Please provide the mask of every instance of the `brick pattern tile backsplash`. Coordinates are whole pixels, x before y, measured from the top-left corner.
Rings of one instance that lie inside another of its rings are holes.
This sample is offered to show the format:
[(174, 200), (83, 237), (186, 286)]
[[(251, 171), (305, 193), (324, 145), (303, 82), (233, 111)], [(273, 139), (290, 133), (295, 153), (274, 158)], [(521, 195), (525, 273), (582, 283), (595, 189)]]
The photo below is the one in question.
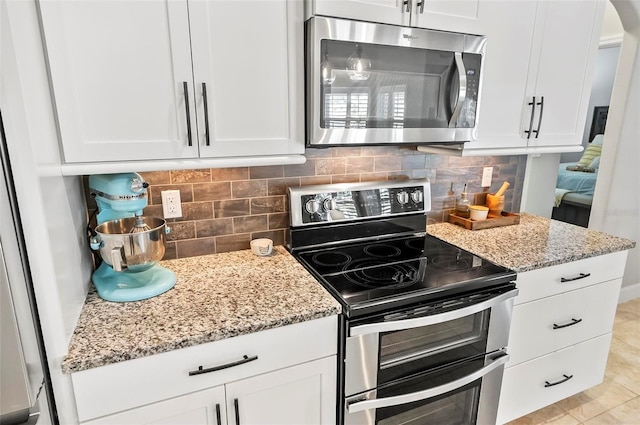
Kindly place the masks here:
[[(285, 245), (289, 224), (287, 187), (318, 184), (373, 181), (414, 178), (430, 178), (432, 194), (432, 210), (428, 215), (428, 222), (446, 221), (450, 212), (455, 208), (455, 196), (459, 196), (465, 182), (471, 201), (484, 204), (486, 193), (494, 193), (505, 180), (511, 184), (505, 198), (505, 211), (519, 212), (527, 156), (470, 157), (466, 158), (421, 153), (410, 147), (348, 148), (306, 149), (307, 163), (297, 165), (146, 172), (140, 173), (149, 184), (149, 204), (144, 215), (162, 217), (161, 190), (180, 190), (182, 204), (183, 218), (166, 220), (172, 231), (167, 236), (165, 259), (180, 258), (249, 248), (250, 239), (262, 237), (272, 238), (276, 245)], [(492, 185), (487, 189), (480, 186), (484, 166), (494, 166)], [(89, 200), (88, 207), (90, 211), (96, 206)]]

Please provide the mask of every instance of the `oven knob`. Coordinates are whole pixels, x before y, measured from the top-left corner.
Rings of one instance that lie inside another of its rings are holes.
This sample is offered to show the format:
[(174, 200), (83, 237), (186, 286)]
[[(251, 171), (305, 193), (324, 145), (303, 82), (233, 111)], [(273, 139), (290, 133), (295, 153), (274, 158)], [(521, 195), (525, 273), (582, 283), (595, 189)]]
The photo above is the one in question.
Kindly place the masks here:
[(331, 198), (325, 198), (323, 202), (323, 206), (324, 210), (329, 211), (334, 210), (336, 207), (336, 203), (335, 199)]
[(416, 190), (411, 193), (411, 198), (415, 204), (420, 203), (423, 201), (423, 192), (420, 190)]
[(409, 196), (407, 192), (403, 190), (403, 191), (398, 192), (396, 196), (397, 201), (400, 205), (404, 205), (408, 203), (409, 199)]
[(320, 209), (321, 206), (319, 201), (318, 201), (314, 199), (309, 199), (305, 204), (305, 208), (308, 213), (313, 214), (317, 213)]

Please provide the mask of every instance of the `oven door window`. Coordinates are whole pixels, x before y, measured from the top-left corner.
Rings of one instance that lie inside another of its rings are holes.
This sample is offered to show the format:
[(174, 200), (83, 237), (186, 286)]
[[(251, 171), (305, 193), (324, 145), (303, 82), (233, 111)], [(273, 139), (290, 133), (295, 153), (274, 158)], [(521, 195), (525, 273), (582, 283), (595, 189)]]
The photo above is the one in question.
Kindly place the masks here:
[(380, 352), (378, 378), (378, 385), (411, 375), (417, 372), (434, 368), (449, 363), (482, 355), (487, 351), (487, 339), (490, 310), (484, 310), (475, 314), (437, 324), (421, 327), (397, 331), (380, 333), (379, 340)]
[[(465, 425), (476, 424), (479, 405), (481, 388), (483, 380), (480, 378), (468, 384), (440, 395), (422, 400), (375, 409), (375, 425), (407, 425), (430, 424)], [(401, 396), (440, 386), (451, 382), (470, 374), (483, 367), (485, 358), (453, 365), (427, 373), (420, 374), (404, 381), (380, 387), (377, 392), (376, 397), (378, 399)]]
[(454, 52), (331, 40), (321, 40), (321, 60), (320, 127), (326, 128), (448, 128), (453, 106), (456, 100), (451, 93), (458, 94), (458, 80)]

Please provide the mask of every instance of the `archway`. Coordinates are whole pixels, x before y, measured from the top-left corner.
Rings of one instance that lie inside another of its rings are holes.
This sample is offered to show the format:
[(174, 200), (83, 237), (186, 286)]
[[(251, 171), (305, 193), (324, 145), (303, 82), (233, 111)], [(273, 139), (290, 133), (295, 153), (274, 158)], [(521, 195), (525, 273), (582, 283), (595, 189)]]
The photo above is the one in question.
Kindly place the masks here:
[[(606, 148), (602, 151), (600, 171), (595, 190), (589, 225), (590, 229), (602, 231), (640, 242), (640, 210), (639, 206), (640, 164), (640, 80), (640, 2), (627, 0), (611, 0), (621, 20), (624, 32), (609, 110), (605, 135)], [(621, 295), (621, 301), (640, 297), (640, 248), (635, 248), (629, 252)]]

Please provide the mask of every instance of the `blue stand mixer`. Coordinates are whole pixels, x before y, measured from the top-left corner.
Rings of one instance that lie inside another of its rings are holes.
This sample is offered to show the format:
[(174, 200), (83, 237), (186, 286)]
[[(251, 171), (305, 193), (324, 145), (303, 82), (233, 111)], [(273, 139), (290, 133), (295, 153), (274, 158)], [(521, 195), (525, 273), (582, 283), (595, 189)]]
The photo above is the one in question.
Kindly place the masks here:
[(143, 216), (143, 210), (147, 205), (147, 184), (138, 173), (121, 173), (119, 174), (91, 175), (89, 179), (89, 191), (96, 201), (98, 208), (96, 234), (91, 239), (90, 244), (92, 249), (100, 252), (103, 262), (93, 274), (92, 280), (100, 297), (109, 301), (119, 302), (136, 301), (153, 297), (171, 289), (176, 283), (176, 274), (156, 263), (162, 259), (165, 251), (164, 238), (169, 229), (163, 219)]

